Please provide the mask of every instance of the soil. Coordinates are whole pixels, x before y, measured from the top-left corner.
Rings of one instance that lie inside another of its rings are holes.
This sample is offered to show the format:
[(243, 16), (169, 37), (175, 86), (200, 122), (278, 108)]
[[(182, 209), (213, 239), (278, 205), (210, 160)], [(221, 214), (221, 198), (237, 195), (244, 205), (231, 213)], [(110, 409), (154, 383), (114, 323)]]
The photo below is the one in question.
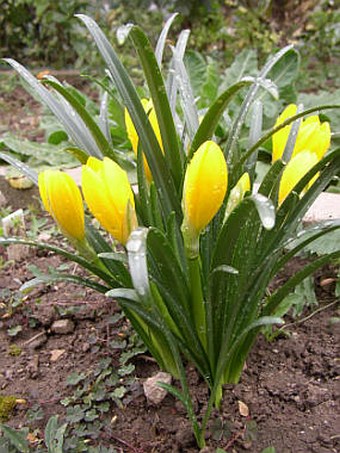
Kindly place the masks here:
[[(326, 269), (317, 276), (316, 282), (331, 282), (325, 286), (318, 286), (319, 304), (324, 310), (302, 323), (293, 324), (288, 330), (289, 336), (282, 336), (269, 343), (261, 336), (248, 360), (240, 384), (226, 387), (221, 412), (214, 414), (208, 433), (208, 446), (222, 448), (230, 452), (261, 452), (265, 447), (274, 446), (277, 452), (313, 452), (317, 453), (336, 452), (339, 447), (337, 405), (337, 390), (336, 325), (330, 321), (337, 315), (334, 304), (327, 308), (334, 299), (334, 283), (331, 272)], [(109, 321), (120, 309), (115, 303), (89, 289), (85, 290), (72, 284), (60, 283), (48, 286), (40, 285), (25, 297), (18, 307), (13, 308), (14, 297), (21, 284), (32, 277), (28, 267), (33, 264), (44, 270), (65, 264), (62, 259), (51, 254), (32, 249), (28, 258), (19, 262), (5, 265), (0, 274), (0, 292), (2, 296), (0, 316), (0, 391), (2, 395), (12, 395), (25, 400), (25, 404), (17, 405), (7, 424), (14, 427), (29, 426), (39, 439), (49, 417), (55, 414), (65, 416), (65, 408), (59, 402), (74, 391), (65, 381), (72, 372), (95, 373), (104, 357), (108, 358), (113, 368), (118, 366), (121, 351), (111, 347), (113, 342), (129, 332), (129, 327), (124, 320), (114, 327)], [(131, 361), (135, 366), (134, 381), (123, 401), (118, 405), (111, 401), (109, 412), (101, 418), (100, 430), (92, 444), (110, 445), (123, 452), (198, 452), (183, 407), (169, 394), (158, 407), (148, 403), (141, 388), (144, 380), (158, 371), (156, 365), (146, 353), (133, 357)], [(197, 414), (202, 413), (207, 400), (207, 391), (200, 377), (188, 365), (187, 369)], [(70, 333), (55, 334), (51, 327), (56, 319), (68, 319), (73, 321)], [(27, 416), (29, 410), (37, 407), (43, 411), (42, 419), (31, 422)], [(14, 337), (9, 336), (10, 329), (19, 325), (23, 329)], [(18, 347), (21, 351), (20, 356), (10, 355)], [(290, 273), (302, 264), (297, 260)], [(2, 250), (3, 259), (6, 260), (6, 251)]]
[[(71, 284), (59, 283), (37, 287), (16, 304), (17, 291), (22, 284), (33, 277), (28, 265), (34, 265), (44, 270), (66, 264), (61, 258), (35, 249), (30, 250), (29, 256), (15, 263), (7, 262), (6, 250), (1, 248), (2, 266), (0, 273), (0, 395), (13, 395), (25, 401), (17, 405), (6, 423), (15, 428), (30, 427), (32, 446), (43, 438), (43, 431), (50, 416), (57, 414), (63, 419), (67, 410), (59, 401), (74, 394), (74, 388), (67, 384), (67, 377), (72, 373), (97, 376), (103, 359), (107, 359), (114, 370), (119, 367), (122, 350), (117, 345), (118, 341), (131, 335), (130, 325), (123, 318), (115, 324), (111, 320), (119, 311), (119, 307), (112, 301), (97, 293)], [(207, 453), (214, 452), (217, 447), (229, 452), (247, 452), (258, 453), (270, 446), (275, 447), (277, 453), (327, 453), (339, 451), (339, 417), (337, 413), (338, 376), (337, 345), (337, 324), (332, 322), (339, 314), (335, 306), (333, 273), (325, 268), (316, 277), (320, 313), (300, 323), (287, 318), (289, 336), (281, 336), (270, 342), (260, 337), (249, 357), (240, 384), (233, 386), (226, 386), (221, 411), (214, 414), (207, 435)], [(195, 453), (197, 449), (182, 405), (169, 394), (158, 407), (148, 403), (144, 395), (142, 386), (145, 379), (158, 371), (156, 364), (146, 353), (133, 355), (130, 361), (135, 367), (133, 377), (126, 386), (127, 392), (123, 399), (109, 399), (108, 411), (100, 415), (96, 431), (86, 436), (89, 445), (99, 445), (116, 448), (117, 452), (153, 453), (180, 452)], [(191, 367), (186, 365), (197, 414), (202, 414), (207, 400), (207, 391), (201, 379)], [(27, 117), (27, 112), (22, 112), (28, 98), (24, 97), (13, 106), (11, 114), (3, 114), (10, 127), (29, 137), (32, 124), (20, 123), (22, 116)], [(54, 320), (67, 319), (72, 321), (69, 333), (55, 333), (52, 328)], [(13, 209), (21, 196), (12, 193), (10, 200)], [(293, 274), (301, 263), (297, 260), (288, 272)], [(40, 409), (41, 417), (31, 418), (29, 414)], [(36, 114), (39, 108), (33, 101), (29, 106)], [(59, 242), (60, 238), (52, 235), (50, 240)], [(12, 97), (22, 93), (19, 86)], [(80, 269), (72, 268), (68, 271), (77, 273)], [(22, 329), (13, 335), (17, 326)], [(288, 277), (282, 274), (280, 281)], [(12, 99), (1, 99), (8, 103)]]

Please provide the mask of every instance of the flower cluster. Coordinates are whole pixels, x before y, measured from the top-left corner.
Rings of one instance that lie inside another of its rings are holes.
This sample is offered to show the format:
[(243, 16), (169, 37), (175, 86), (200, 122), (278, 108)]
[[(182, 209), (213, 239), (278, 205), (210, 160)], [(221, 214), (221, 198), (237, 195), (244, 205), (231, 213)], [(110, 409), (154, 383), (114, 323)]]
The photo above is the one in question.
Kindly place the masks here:
[[(318, 115), (314, 115), (303, 120), (299, 127), (294, 147), (289, 161), (282, 175), (279, 192), (279, 204), (281, 204), (294, 187), (311, 168), (324, 156), (330, 145), (331, 136), (329, 122), (320, 123)], [(272, 158), (273, 162), (283, 157), (292, 125), (288, 125), (273, 135), (273, 147)], [(282, 113), (277, 120), (275, 126), (282, 124), (283, 122), (297, 113), (297, 106), (291, 103)], [(311, 181), (310, 185), (315, 181)]]
[[(188, 247), (193, 253), (197, 253), (199, 235), (217, 213), (223, 202), (227, 191), (228, 179), (227, 165), (221, 148), (212, 141), (207, 141), (200, 146), (187, 166), (184, 182), (182, 202), (183, 218), (182, 231)], [(133, 192), (126, 173), (117, 163), (106, 157), (102, 160), (90, 156), (82, 169), (82, 192), (88, 208), (104, 229), (108, 232), (120, 243), (125, 246), (130, 234), (138, 225)], [(60, 171), (47, 170), (39, 175), (40, 194), (45, 208), (52, 216), (58, 224), (65, 236), (79, 243), (85, 240), (84, 211), (81, 193), (74, 181), (69, 175)], [(310, 116), (300, 124), (292, 155), (283, 172), (280, 183), (278, 201), (280, 205), (305, 174), (323, 157), (330, 145), (330, 127), (328, 122), (320, 123), (319, 116)], [(251, 183), (248, 173), (244, 173), (235, 186), (231, 190), (226, 208), (227, 216), (251, 189)], [(273, 146), (272, 161), (282, 158), (292, 126), (288, 125), (273, 135)], [(162, 149), (162, 144), (159, 127), (152, 101), (142, 98), (142, 103)], [(127, 131), (133, 150), (137, 153), (139, 138), (130, 116), (126, 109), (125, 120)], [(292, 104), (288, 106), (278, 118), (275, 127), (297, 113), (297, 106)], [(153, 179), (144, 155), (144, 171), (149, 182)], [(316, 176), (309, 185), (315, 181)]]

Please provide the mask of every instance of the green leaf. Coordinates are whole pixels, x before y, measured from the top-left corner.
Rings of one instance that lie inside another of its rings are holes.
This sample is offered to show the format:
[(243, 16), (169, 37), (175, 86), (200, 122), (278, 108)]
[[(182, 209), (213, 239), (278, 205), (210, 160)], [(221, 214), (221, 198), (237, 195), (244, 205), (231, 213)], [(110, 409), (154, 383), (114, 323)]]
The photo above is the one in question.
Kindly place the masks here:
[(26, 81), (33, 91), (34, 95), (49, 108), (63, 126), (68, 135), (80, 149), (87, 151), (91, 155), (101, 157), (101, 153), (97, 145), (89, 131), (73, 108), (67, 107), (46, 88), (23, 66), (14, 60), (8, 58), (4, 60), (12, 66), (25, 81)]
[(58, 130), (49, 135), (48, 139), (48, 143), (51, 144), (55, 145), (59, 145), (60, 143), (68, 140), (68, 136), (65, 131), (59, 130)]
[(224, 90), (228, 87), (240, 81), (243, 77), (248, 76), (256, 76), (258, 72), (257, 52), (254, 50), (243, 49), (235, 58), (233, 62), (229, 68), (224, 71), (223, 80), (221, 87), (221, 90)]
[(265, 306), (263, 310), (263, 314), (266, 315), (272, 313), (278, 306), (281, 302), (295, 287), (307, 277), (315, 271), (320, 268), (327, 263), (340, 258), (340, 251), (328, 255), (320, 257), (304, 267), (301, 271), (298, 272), (292, 277), (269, 297)]
[(134, 289), (126, 288), (116, 288), (109, 291), (105, 294), (108, 298), (109, 297), (117, 299), (124, 299), (132, 301), (138, 303), (140, 302), (140, 299), (137, 293)]
[(24, 283), (20, 288), (20, 291), (25, 292), (29, 291), (36, 286), (42, 284), (40, 283), (49, 284), (54, 283), (59, 281), (63, 281), (77, 284), (79, 285), (88, 287), (94, 290), (104, 294), (110, 289), (105, 286), (100, 284), (93, 280), (71, 274), (53, 272), (53, 273), (41, 275)]
[[(225, 149), (225, 153), (232, 176), (231, 184), (233, 185), (238, 179), (241, 173), (237, 166), (240, 159), (240, 151), (237, 146), (242, 128), (248, 112), (256, 98), (259, 89), (270, 73), (289, 52), (295, 52), (292, 48), (292, 46), (286, 46), (269, 59), (255, 80), (253, 85), (249, 90), (242, 104), (238, 115), (234, 122), (229, 134), (228, 140)], [(281, 75), (281, 70), (276, 76), (277, 80)], [(275, 80), (271, 81), (275, 84)]]
[(158, 64), (161, 69), (162, 63), (163, 55), (167, 37), (170, 29), (175, 18), (177, 17), (178, 13), (173, 13), (167, 20), (158, 39), (156, 46), (155, 52), (155, 56)]
[(75, 386), (77, 385), (86, 378), (86, 375), (83, 373), (73, 372), (67, 377), (66, 384), (70, 386)]
[(38, 176), (37, 172), (17, 159), (12, 156), (9, 155), (2, 152), (0, 152), (0, 158), (2, 159), (13, 166), (18, 170), (25, 175), (30, 179), (37, 185), (38, 183)]
[(88, 159), (88, 154), (81, 149), (74, 147), (67, 147), (62, 150), (70, 154), (77, 159), (80, 163), (85, 165)]
[(276, 453), (276, 451), (275, 447), (270, 447), (272, 446), (268, 447), (261, 451), (263, 452), (260, 453)]
[(28, 453), (29, 451), (29, 444), (27, 440), (28, 428), (26, 428), (23, 430), (19, 431), (12, 428), (6, 425), (2, 424), (0, 424), (0, 432), (1, 430), (4, 436), (4, 437), (8, 439), (12, 445), (16, 447), (17, 450), (21, 453)]
[(104, 135), (99, 127), (92, 117), (92, 116), (84, 107), (75, 96), (61, 84), (56, 82), (52, 80), (44, 80), (44, 83), (51, 86), (55, 90), (63, 96), (68, 103), (80, 117), (90, 132), (98, 147), (103, 155), (109, 157), (115, 161), (119, 163), (120, 161), (119, 156), (113, 151)]
[[(142, 105), (137, 92), (126, 70), (120, 61), (106, 37), (95, 22), (87, 16), (81, 14), (77, 16), (84, 22), (95, 41), (106, 63), (135, 126), (138, 133), (143, 151), (145, 154), (158, 190), (164, 212), (167, 216), (174, 210), (180, 218), (181, 214), (180, 205), (168, 166), (167, 166), (157, 139)], [(158, 116), (158, 109), (161, 107), (158, 105), (156, 111)], [(158, 103), (159, 96), (154, 101)], [(162, 124), (162, 128), (166, 125)]]
[(180, 401), (181, 401), (185, 408), (187, 407), (187, 405), (186, 396), (180, 391), (177, 388), (170, 384), (168, 384), (164, 382), (157, 382), (157, 386), (165, 390)]
[(58, 415), (50, 417), (45, 428), (44, 434), (45, 440), (45, 444), (49, 453), (63, 453), (64, 435), (68, 424), (64, 424), (58, 427)]
[(214, 132), (223, 113), (234, 95), (240, 90), (252, 82), (248, 80), (243, 80), (230, 87), (218, 97), (216, 101), (210, 106), (208, 110), (200, 124), (198, 129), (195, 135), (189, 152), (188, 157), (190, 159), (199, 146), (207, 140), (211, 139)]
[(176, 129), (166, 92), (164, 83), (157, 61), (147, 37), (139, 26), (133, 26), (130, 32), (130, 36), (137, 50), (144, 72), (152, 98), (161, 134), (165, 157), (170, 167), (175, 186), (178, 191), (182, 178), (182, 159), (178, 142)]
[(45, 243), (38, 242), (15, 238), (10, 238), (0, 237), (0, 244), (3, 245), (20, 244), (27, 245), (43, 249), (49, 250), (58, 254), (64, 257), (69, 260), (77, 263), (94, 274), (98, 276), (111, 285), (116, 285), (117, 283), (110, 275), (105, 272), (100, 268), (93, 263), (77, 254), (69, 252), (65, 250), (55, 246)]

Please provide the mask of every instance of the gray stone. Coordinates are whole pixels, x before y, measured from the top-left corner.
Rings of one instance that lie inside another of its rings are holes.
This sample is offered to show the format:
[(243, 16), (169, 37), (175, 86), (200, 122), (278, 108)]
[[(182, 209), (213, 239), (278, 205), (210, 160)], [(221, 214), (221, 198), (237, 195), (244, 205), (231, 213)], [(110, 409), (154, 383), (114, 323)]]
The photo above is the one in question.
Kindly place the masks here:
[(7, 201), (5, 196), (1, 190), (0, 191), (0, 208), (2, 208), (6, 206), (7, 205)]
[(75, 328), (75, 325), (73, 321), (69, 319), (60, 319), (62, 320), (58, 320), (54, 321), (51, 327), (51, 331), (56, 334), (68, 334), (73, 332)]
[(157, 405), (161, 403), (167, 394), (166, 390), (159, 387), (158, 382), (166, 383), (167, 384), (171, 384), (172, 376), (168, 373), (162, 372), (158, 372), (157, 374), (145, 380), (143, 384), (144, 393), (148, 401), (153, 404)]

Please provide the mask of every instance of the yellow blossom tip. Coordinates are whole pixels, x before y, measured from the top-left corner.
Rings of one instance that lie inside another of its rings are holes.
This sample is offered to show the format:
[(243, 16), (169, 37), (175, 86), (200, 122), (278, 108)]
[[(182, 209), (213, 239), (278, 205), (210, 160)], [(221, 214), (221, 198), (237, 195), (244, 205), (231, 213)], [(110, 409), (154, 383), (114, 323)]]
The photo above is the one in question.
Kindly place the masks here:
[(210, 222), (222, 205), (226, 193), (228, 178), (226, 162), (222, 150), (218, 145), (212, 141), (205, 141), (195, 153), (187, 168), (184, 183), (182, 204), (184, 215), (184, 224), (197, 234)]

